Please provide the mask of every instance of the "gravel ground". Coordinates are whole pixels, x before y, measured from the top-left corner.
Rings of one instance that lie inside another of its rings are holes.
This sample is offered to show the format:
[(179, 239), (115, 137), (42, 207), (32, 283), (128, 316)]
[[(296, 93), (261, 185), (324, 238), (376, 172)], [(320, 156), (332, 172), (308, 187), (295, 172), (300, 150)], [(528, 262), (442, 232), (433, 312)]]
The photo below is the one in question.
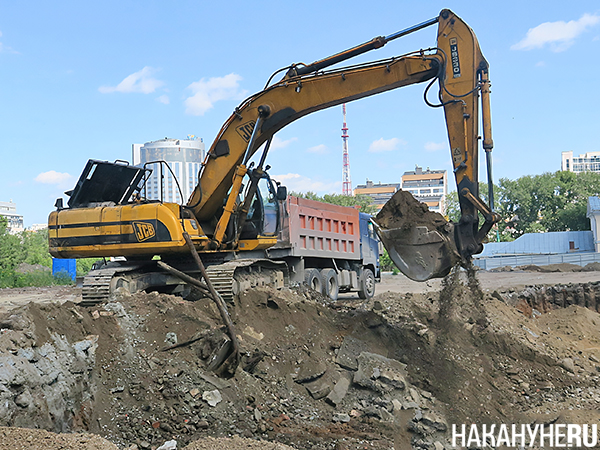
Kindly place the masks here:
[(44, 430), (34, 429), (18, 428), (0, 427), (0, 443), (2, 449), (11, 450), (118, 450), (118, 447), (102, 437), (92, 434), (56, 434)]

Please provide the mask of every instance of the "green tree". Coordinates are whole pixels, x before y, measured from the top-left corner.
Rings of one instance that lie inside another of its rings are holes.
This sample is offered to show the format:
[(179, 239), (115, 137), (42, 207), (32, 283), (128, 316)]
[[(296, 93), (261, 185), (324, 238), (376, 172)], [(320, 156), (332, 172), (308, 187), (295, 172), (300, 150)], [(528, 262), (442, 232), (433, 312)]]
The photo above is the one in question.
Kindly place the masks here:
[(371, 204), (372, 200), (370, 196), (361, 194), (354, 196), (347, 196), (340, 194), (327, 194), (321, 197), (310, 191), (309, 192), (303, 193), (291, 192), (290, 195), (294, 196), (318, 201), (326, 203), (330, 203), (342, 206), (346, 206), (358, 208), (360, 212), (371, 214), (375, 214), (377, 212), (377, 208)]
[(8, 231), (7, 218), (0, 216), (0, 271), (2, 272), (11, 271), (25, 260), (22, 250), (20, 236), (11, 234)]
[(47, 286), (61, 284), (72, 284), (72, 280), (68, 277), (61, 276), (53, 277), (49, 270), (41, 270), (23, 274), (16, 270), (19, 264), (25, 263), (34, 265), (38, 264), (50, 268), (53, 261), (48, 251), (48, 230), (34, 232), (26, 231), (16, 234), (9, 234), (6, 218), (0, 217), (0, 287), (5, 288), (32, 286)]
[[(527, 175), (514, 180), (502, 178), (494, 189), (496, 212), (503, 218), (498, 225), (501, 241), (513, 240), (526, 233), (558, 231), (568, 231), (589, 230), (589, 221), (586, 216), (588, 197), (600, 195), (600, 174), (589, 172), (577, 174), (559, 171), (554, 173), (545, 173), (537, 175)], [(447, 212), (448, 218), (456, 222), (460, 217), (460, 212), (457, 193), (453, 191), (446, 196)], [(487, 185), (480, 182), (480, 195), (487, 203)]]
[(457, 223), (460, 219), (460, 207), (458, 199), (458, 195), (457, 191), (452, 191), (445, 195), (445, 216), (447, 220)]
[(39, 264), (51, 268), (52, 266), (52, 259), (48, 249), (48, 229), (35, 232), (29, 232), (27, 231), (22, 233), (22, 243), (24, 255), (24, 262), (28, 264)]
[(500, 179), (500, 185), (502, 190), (501, 209), (498, 211), (505, 220), (505, 226), (515, 238), (530, 232), (563, 231), (572, 231), (589, 230), (589, 221), (586, 216), (588, 197), (600, 195), (600, 174), (589, 172), (577, 174), (570, 172), (559, 171), (554, 173), (546, 173), (539, 175), (525, 176), (516, 180)]

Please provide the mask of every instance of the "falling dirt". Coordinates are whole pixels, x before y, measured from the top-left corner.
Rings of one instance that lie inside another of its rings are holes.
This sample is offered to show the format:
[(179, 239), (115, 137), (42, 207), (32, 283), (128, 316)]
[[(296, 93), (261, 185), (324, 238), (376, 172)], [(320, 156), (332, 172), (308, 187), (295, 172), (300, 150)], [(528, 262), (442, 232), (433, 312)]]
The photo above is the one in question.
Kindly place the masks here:
[[(505, 281), (489, 290), (488, 275), (455, 267), (439, 288), (412, 293), (384, 292), (365, 302), (350, 296), (331, 303), (315, 292), (300, 288), (276, 290), (262, 287), (245, 293), (229, 307), (243, 352), (242, 363), (232, 378), (219, 378), (206, 369), (225, 334), (218, 311), (208, 299), (190, 302), (165, 294), (118, 295), (109, 302), (90, 309), (46, 297), (42, 303), (23, 304), (0, 315), (0, 426), (21, 428), (0, 428), (2, 448), (18, 448), (19, 442), (47, 450), (112, 448), (95, 446), (101, 437), (121, 449), (156, 449), (176, 440), (178, 449), (296, 449), (449, 449), (451, 424), (476, 423), (600, 423), (600, 283), (533, 285), (513, 289)], [(92, 433), (76, 436), (65, 432)]]

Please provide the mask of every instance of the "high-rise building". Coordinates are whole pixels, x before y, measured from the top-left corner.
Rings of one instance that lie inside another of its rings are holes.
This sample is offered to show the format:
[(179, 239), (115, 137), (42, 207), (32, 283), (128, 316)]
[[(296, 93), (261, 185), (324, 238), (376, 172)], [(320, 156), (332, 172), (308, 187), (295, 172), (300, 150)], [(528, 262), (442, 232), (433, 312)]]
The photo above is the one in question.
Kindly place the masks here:
[(577, 157), (573, 157), (573, 151), (562, 152), (561, 171), (569, 171), (577, 173), (586, 172), (595, 172), (600, 173), (600, 152), (588, 152)]
[[(167, 138), (146, 143), (133, 145), (133, 165), (145, 165), (153, 171), (146, 184), (146, 189), (141, 193), (149, 200), (161, 200), (167, 202), (173, 202), (181, 204), (187, 202), (198, 181), (198, 175), (205, 156), (205, 147), (202, 139), (188, 135), (188, 139), (171, 139)], [(163, 165), (158, 161), (164, 161)]]
[(444, 214), (445, 212), (445, 197), (447, 193), (447, 175), (445, 170), (431, 170), (428, 168), (424, 171), (422, 167), (416, 166), (415, 170), (406, 172), (402, 176), (401, 190), (410, 192), (415, 198), (428, 206), (430, 210)]
[(9, 232), (13, 234), (19, 232), (24, 231), (24, 227), (23, 216), (17, 213), (16, 208), (16, 204), (11, 200), (8, 202), (0, 202), (0, 216), (7, 218), (7, 228)]

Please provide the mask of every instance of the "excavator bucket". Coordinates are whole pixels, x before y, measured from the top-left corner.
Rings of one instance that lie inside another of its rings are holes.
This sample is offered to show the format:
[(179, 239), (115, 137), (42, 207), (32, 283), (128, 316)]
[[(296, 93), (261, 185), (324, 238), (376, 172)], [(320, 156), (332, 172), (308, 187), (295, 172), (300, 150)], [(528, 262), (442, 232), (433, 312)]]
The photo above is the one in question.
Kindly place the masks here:
[(416, 200), (409, 192), (399, 190), (383, 207), (374, 219), (377, 231), (390, 257), (401, 272), (411, 279), (417, 281), (423, 281), (433, 278), (440, 278), (445, 276), (450, 272), (451, 268), (461, 260), (454, 238), (454, 225), (446, 220), (441, 214), (430, 211), (426, 205)]

